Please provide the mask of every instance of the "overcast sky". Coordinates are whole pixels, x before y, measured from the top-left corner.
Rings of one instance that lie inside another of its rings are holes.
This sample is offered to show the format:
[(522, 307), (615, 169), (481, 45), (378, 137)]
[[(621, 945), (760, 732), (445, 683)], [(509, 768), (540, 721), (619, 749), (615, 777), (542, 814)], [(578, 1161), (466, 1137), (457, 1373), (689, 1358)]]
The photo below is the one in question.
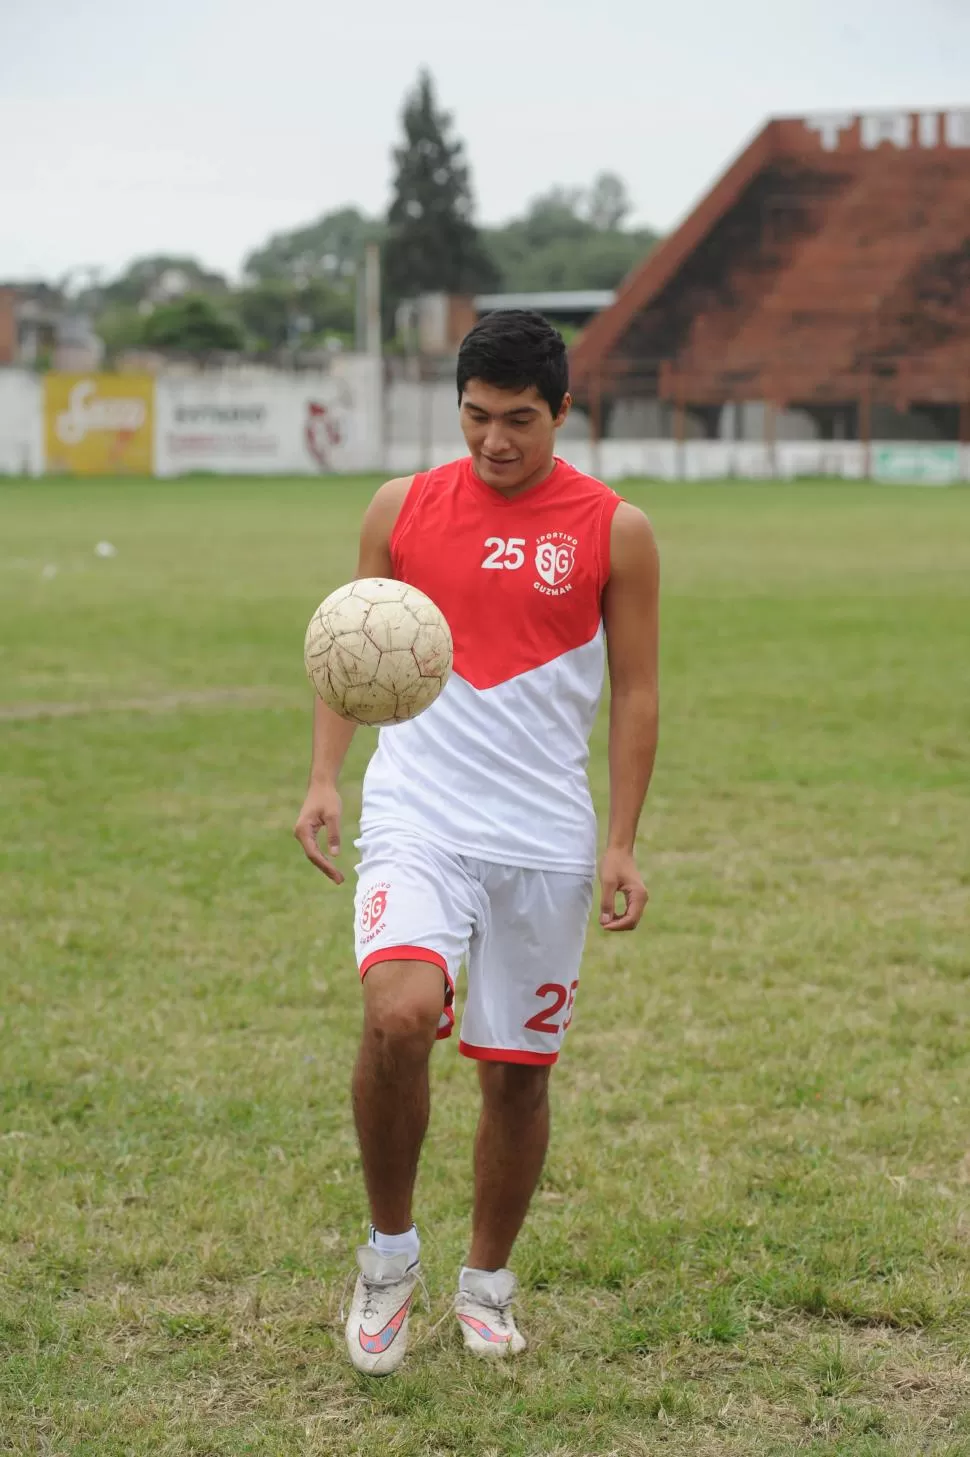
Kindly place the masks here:
[(530, 196), (556, 183), (583, 185), (605, 167), (625, 177), (639, 220), (667, 230), (688, 209), (766, 116), (839, 108), (970, 106), (970, 0), (488, 0), (478, 5), (452, 0), (46, 0), (0, 0), (0, 278), (58, 277), (79, 264), (116, 271), (138, 254), (192, 253), (209, 266), (236, 273), (245, 254), (268, 237), (349, 202), (375, 213), (385, 209), (401, 98), (422, 64), (428, 65), (467, 145), (481, 221), (498, 222), (518, 212)]

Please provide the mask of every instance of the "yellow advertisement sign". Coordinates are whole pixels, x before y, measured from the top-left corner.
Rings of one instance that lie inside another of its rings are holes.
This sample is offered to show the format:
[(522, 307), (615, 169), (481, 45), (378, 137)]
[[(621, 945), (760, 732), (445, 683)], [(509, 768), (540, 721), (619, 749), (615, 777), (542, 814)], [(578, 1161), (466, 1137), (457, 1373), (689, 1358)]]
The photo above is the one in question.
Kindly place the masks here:
[(153, 466), (154, 379), (149, 376), (48, 373), (44, 378), (44, 417), (46, 468), (48, 472), (81, 475), (122, 474), (152, 474)]

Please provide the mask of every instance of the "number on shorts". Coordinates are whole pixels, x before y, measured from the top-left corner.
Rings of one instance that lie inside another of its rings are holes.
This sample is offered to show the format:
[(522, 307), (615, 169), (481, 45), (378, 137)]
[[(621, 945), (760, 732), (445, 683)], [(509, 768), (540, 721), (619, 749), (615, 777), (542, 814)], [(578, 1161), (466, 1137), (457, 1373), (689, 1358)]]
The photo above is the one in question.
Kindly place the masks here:
[[(525, 1028), (547, 1034), (556, 1035), (567, 1030), (572, 1020), (573, 1008), (579, 980), (574, 980), (568, 989), (561, 984), (547, 983), (539, 987), (535, 993), (537, 997), (550, 999), (544, 1007), (525, 1022)], [(561, 1026), (553, 1019), (558, 1017), (565, 1006), (567, 1016)]]

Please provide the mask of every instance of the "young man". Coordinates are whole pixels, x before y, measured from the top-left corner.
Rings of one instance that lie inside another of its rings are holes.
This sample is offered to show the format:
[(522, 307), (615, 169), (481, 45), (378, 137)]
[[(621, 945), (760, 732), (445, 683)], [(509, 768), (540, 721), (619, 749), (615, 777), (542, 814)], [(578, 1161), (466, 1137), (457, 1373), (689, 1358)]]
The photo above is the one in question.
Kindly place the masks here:
[[(572, 1017), (595, 872), (597, 830), (586, 776), (587, 746), (602, 686), (605, 646), (611, 685), (609, 746), (610, 808), (601, 879), (600, 923), (606, 932), (632, 931), (648, 899), (635, 859), (636, 832), (654, 761), (657, 738), (658, 557), (647, 518), (603, 485), (554, 457), (555, 436), (570, 408), (565, 345), (537, 313), (509, 311), (490, 314), (463, 340), (457, 374), (460, 420), (470, 456), (430, 472), (388, 482), (377, 492), (363, 520), (357, 576), (400, 578), (436, 601), (450, 623), (455, 644), (454, 672), (439, 699), (417, 720), (382, 731), (364, 783), (356, 908), (357, 957), (363, 982), (364, 1028), (353, 1084), (353, 1104), (372, 1222), (368, 1244), (357, 1251), (360, 1272), (345, 1333), (352, 1362), (359, 1371), (386, 1375), (403, 1360), (420, 1255), (411, 1199), (429, 1112), (428, 1062), (435, 1039), (451, 1033), (456, 976), (463, 961), (469, 971), (459, 1049), (478, 1064), (483, 1107), (476, 1139), (472, 1239), (454, 1305), (466, 1347), (475, 1354), (501, 1358), (525, 1348), (510, 1309), (517, 1282), (506, 1266), (541, 1172), (549, 1135), (548, 1077)], [(295, 831), (309, 859), (336, 884), (341, 806), (336, 782), (354, 730), (317, 700), (310, 785)], [(326, 832), (328, 855), (316, 842)]]

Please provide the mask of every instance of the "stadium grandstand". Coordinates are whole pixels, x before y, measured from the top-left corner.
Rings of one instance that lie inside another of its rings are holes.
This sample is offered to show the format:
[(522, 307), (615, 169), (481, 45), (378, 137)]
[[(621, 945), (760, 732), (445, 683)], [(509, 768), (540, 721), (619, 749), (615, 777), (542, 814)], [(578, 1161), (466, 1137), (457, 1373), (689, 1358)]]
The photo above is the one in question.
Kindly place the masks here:
[(776, 118), (767, 123), (678, 229), (627, 278), (612, 305), (592, 319), (571, 350), (574, 387), (598, 434), (665, 435), (680, 438), (970, 441), (970, 110)]

